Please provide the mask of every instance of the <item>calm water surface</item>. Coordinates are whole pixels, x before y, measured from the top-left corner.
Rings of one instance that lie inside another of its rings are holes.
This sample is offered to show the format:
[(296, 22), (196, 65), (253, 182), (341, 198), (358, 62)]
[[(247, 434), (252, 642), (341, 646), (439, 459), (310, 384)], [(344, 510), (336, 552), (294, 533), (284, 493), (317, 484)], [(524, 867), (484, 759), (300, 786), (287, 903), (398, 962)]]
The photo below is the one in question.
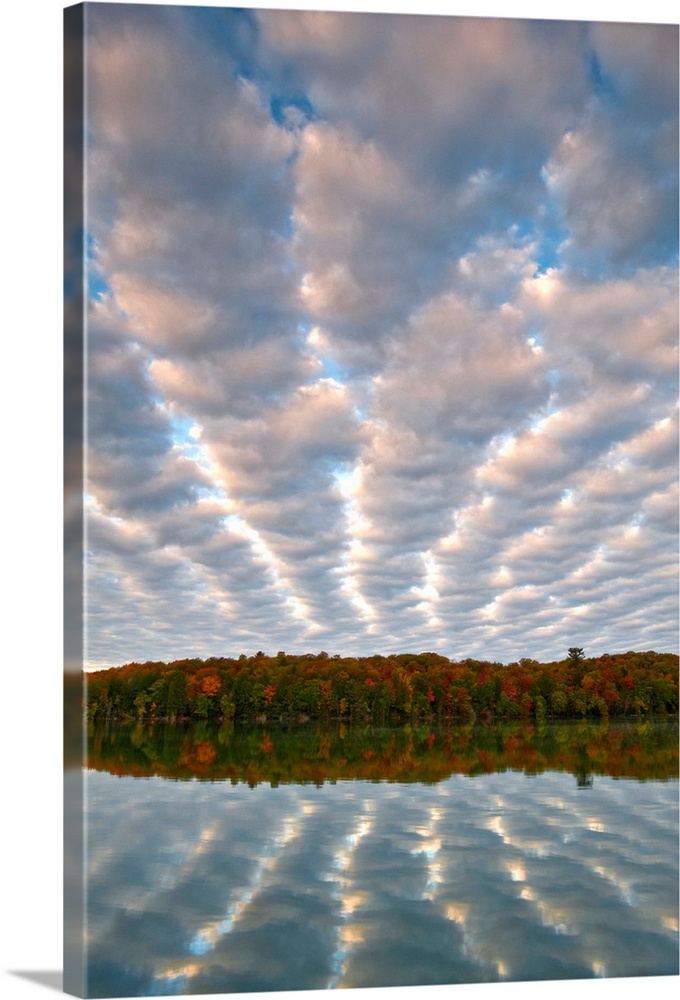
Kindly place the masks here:
[[(598, 761), (602, 744), (628, 747), (634, 761), (664, 755), (658, 740), (622, 739), (613, 728), (579, 739), (578, 767), (532, 768), (475, 772), (449, 744), (447, 777), (426, 782), (409, 777), (420, 765), (415, 750), (401, 780), (343, 779), (300, 783), (253, 779), (271, 759), (285, 760), (286, 733), (220, 734), (157, 732), (152, 741), (139, 728), (101, 738), (86, 775), (89, 834), (88, 983), (91, 997), (416, 985), (591, 977), (669, 975), (678, 973), (678, 783), (672, 775), (648, 780), (583, 771), (584, 754)], [(173, 749), (178, 775), (189, 760), (218, 770), (220, 752), (241, 760), (230, 780), (175, 779), (157, 774), (169, 766), (153, 759), (159, 738)], [(330, 774), (349, 766), (345, 757), (333, 758), (324, 742), (322, 763)], [(371, 746), (362, 735), (355, 772), (372, 763)], [(410, 733), (387, 745), (382, 732), (375, 747), (417, 748)], [(261, 756), (255, 761), (234, 750), (247, 735)], [(427, 734), (422, 741), (425, 755), (446, 742), (442, 734)], [(475, 735), (466, 742), (468, 761)]]

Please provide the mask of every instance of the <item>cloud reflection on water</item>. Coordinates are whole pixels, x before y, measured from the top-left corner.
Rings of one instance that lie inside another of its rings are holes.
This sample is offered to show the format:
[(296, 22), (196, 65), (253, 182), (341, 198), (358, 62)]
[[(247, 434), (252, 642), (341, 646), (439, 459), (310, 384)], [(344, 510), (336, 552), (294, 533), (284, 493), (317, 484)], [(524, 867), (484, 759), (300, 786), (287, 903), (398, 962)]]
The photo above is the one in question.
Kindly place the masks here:
[(244, 787), (222, 783), (137, 780), (88, 771), (87, 784), (91, 820), (90, 985), (93, 995), (175, 994), (621, 976), (678, 974), (678, 862), (677, 783), (619, 781), (600, 777), (592, 789), (577, 791), (570, 776), (551, 771), (533, 778), (512, 771), (470, 778), (457, 775), (436, 786), (351, 782), (320, 786)]

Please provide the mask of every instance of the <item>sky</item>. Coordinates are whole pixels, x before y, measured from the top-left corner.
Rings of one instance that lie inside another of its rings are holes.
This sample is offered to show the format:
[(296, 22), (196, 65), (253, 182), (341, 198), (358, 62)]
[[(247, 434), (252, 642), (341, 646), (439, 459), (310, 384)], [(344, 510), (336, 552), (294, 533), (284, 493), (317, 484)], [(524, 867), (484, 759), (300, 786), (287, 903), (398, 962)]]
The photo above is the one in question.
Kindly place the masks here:
[(678, 650), (678, 364), (678, 25), (92, 4), (88, 13), (88, 464), (86, 485), (87, 667), (194, 656), (319, 651), (348, 655), (433, 650), (455, 659), (562, 659), (574, 644), (590, 655), (634, 649)]

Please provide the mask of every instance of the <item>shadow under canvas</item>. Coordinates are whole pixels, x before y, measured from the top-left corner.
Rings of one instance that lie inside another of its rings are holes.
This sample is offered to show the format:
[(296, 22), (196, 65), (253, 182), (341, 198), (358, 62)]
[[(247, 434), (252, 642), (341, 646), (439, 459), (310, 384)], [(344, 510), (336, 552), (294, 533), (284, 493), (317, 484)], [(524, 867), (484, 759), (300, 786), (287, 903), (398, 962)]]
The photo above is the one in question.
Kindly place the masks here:
[(62, 970), (8, 970), (11, 974), (31, 981), (50, 989), (61, 992), (63, 991), (63, 974)]

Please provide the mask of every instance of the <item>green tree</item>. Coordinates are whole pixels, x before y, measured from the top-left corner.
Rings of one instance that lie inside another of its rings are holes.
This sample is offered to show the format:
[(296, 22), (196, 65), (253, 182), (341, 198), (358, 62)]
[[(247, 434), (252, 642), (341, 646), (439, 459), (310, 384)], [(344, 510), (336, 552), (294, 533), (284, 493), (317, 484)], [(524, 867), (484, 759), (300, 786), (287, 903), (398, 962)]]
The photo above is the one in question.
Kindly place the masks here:
[(220, 699), (220, 706), (223, 718), (226, 721), (233, 721), (235, 715), (236, 707), (232, 699), (227, 695), (223, 695)]
[(180, 671), (175, 671), (169, 676), (167, 687), (166, 706), (166, 710), (170, 717), (174, 717), (185, 713), (187, 709), (187, 682), (186, 675)]
[(146, 713), (146, 708), (150, 700), (148, 692), (142, 691), (134, 698), (134, 706), (136, 710), (138, 718), (142, 718)]

